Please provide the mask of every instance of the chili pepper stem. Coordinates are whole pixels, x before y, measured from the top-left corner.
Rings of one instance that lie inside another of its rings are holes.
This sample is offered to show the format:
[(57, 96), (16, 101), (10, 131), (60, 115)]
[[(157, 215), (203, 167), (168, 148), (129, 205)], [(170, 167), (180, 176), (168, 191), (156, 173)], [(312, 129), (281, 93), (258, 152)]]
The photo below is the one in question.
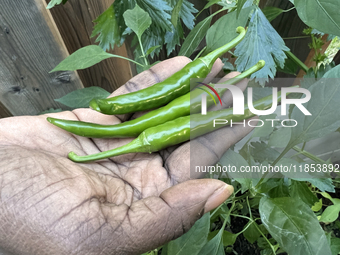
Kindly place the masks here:
[(75, 162), (79, 163), (90, 162), (92, 161), (104, 159), (129, 153), (135, 153), (142, 152), (147, 153), (147, 152), (151, 153), (150, 149), (150, 145), (147, 140), (144, 134), (140, 135), (140, 136), (133, 140), (129, 143), (120, 147), (107, 151), (102, 152), (90, 155), (82, 156), (77, 155), (76, 153), (71, 151), (68, 155), (69, 159), (70, 159)]
[(244, 28), (240, 26), (238, 28), (237, 26), (236, 32), (240, 34), (233, 40), (229, 43), (217, 49), (203, 57), (200, 58), (208, 67), (209, 68), (211, 69), (216, 60), (225, 53), (229, 51), (230, 49), (235, 47), (245, 36), (246, 32), (245, 28)]

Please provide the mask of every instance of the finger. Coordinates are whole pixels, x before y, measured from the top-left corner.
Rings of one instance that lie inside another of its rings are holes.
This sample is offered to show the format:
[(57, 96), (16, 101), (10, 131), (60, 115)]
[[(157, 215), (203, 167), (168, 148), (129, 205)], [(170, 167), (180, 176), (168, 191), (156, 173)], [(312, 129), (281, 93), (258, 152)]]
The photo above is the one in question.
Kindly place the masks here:
[(123, 250), (127, 253), (132, 254), (139, 254), (158, 247), (173, 239), (177, 238), (189, 230), (195, 222), (205, 213), (215, 208), (225, 201), (233, 193), (233, 187), (228, 185), (221, 181), (209, 179), (201, 180), (192, 180), (172, 187), (166, 190), (158, 197), (149, 197), (133, 203), (129, 208), (122, 206), (103, 207), (104, 216), (113, 229), (117, 229), (119, 236), (118, 242), (114, 242), (114, 247), (116, 251)]
[(247, 125), (239, 125), (231, 127), (225, 127), (195, 139), (189, 142), (184, 144), (175, 150), (168, 158), (165, 163), (165, 165), (173, 179), (177, 182), (182, 182), (191, 179), (199, 178), (203, 177), (206, 173), (196, 172), (196, 166), (212, 166), (216, 164), (227, 150), (234, 144), (239, 141), (251, 132), (253, 128)]
[[(211, 71), (207, 76), (204, 81), (204, 83), (208, 83), (215, 78), (215, 77), (221, 70), (223, 66), (223, 62), (219, 59), (217, 59), (214, 64)], [(151, 112), (149, 111), (144, 111), (142, 112), (138, 112), (132, 115), (131, 119), (135, 119), (142, 116), (148, 112)]]

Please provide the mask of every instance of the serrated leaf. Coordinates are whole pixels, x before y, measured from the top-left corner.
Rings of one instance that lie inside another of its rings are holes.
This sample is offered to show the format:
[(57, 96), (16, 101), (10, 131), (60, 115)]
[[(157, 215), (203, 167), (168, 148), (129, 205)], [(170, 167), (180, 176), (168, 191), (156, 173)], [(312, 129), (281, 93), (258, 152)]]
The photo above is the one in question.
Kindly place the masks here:
[(247, 33), (243, 41), (239, 44), (238, 44), (234, 53), (238, 57), (236, 61), (237, 69), (238, 71), (242, 72), (254, 65), (260, 60), (264, 60), (267, 64), (260, 70), (250, 76), (257, 79), (255, 80), (260, 82), (262, 86), (268, 81), (268, 77), (274, 78), (276, 71), (276, 66), (284, 67), (286, 56), (284, 52), (289, 50), (282, 39), (271, 25), (260, 9), (257, 7), (251, 18)]
[(165, 35), (164, 39), (165, 39), (164, 43), (166, 44), (167, 56), (169, 56), (173, 50), (175, 50), (176, 45), (179, 45), (180, 43), (180, 39), (184, 39), (182, 25), (178, 24), (177, 29), (173, 29), (173, 31), (172, 32), (168, 31)]
[(207, 241), (207, 237), (209, 232), (210, 226), (210, 214), (208, 213), (198, 220), (188, 232), (180, 237), (170, 242), (166, 246), (167, 254), (176, 255), (185, 255), (190, 254), (194, 255), (198, 254)]
[(290, 187), (290, 191), (289, 192), (291, 197), (298, 199), (299, 199), (311, 207), (316, 203), (318, 202), (318, 200), (316, 196), (315, 196), (304, 182), (301, 182), (293, 180), (292, 179), (292, 183)]
[(236, 29), (239, 25), (243, 27), (247, 24), (248, 16), (253, 7), (249, 7), (242, 10), (238, 18), (236, 16), (236, 12), (232, 12), (227, 14), (222, 17), (215, 23), (209, 28), (207, 33), (206, 38), (207, 45), (206, 52), (210, 52), (226, 44), (237, 37)]
[[(191, 3), (187, 0), (166, 0), (168, 3), (173, 9), (172, 15), (171, 18), (172, 23), (176, 28), (176, 22), (174, 22), (174, 21), (176, 17), (177, 16), (177, 22), (179, 18), (180, 19), (181, 19), (186, 27), (191, 30), (193, 29), (195, 22), (195, 18), (193, 14), (193, 13), (197, 13), (198, 11), (195, 7), (194, 9), (194, 4)], [(182, 2), (180, 6), (179, 8), (178, 6), (180, 2)], [(177, 11), (178, 11), (178, 15), (177, 15)]]
[(179, 21), (179, 16), (182, 4), (183, 4), (183, 0), (178, 0), (176, 4), (173, 9), (171, 17), (171, 21), (174, 27), (177, 27), (178, 19)]
[(139, 39), (141, 39), (142, 34), (146, 31), (145, 30), (149, 28), (152, 22), (152, 21), (148, 13), (146, 12), (136, 4), (133, 10), (127, 10), (123, 15), (126, 25), (133, 30)]
[(309, 26), (314, 28), (324, 33), (331, 34), (338, 36), (340, 36), (340, 24), (339, 5), (339, 1), (337, 0), (295, 0), (295, 6), (299, 16), (303, 22)]
[(148, 49), (145, 55), (146, 56), (150, 55), (152, 52), (161, 47), (161, 45), (157, 45), (155, 46), (154, 46)]
[(320, 225), (318, 220), (312, 210), (304, 203), (297, 199), (285, 197), (281, 198), (269, 198), (263, 197), (260, 202), (259, 210), (261, 216), (261, 220), (272, 236), (289, 255), (298, 255), (302, 254), (307, 255), (331, 255), (331, 250), (324, 232)]
[(340, 77), (340, 65), (325, 74), (324, 77), (310, 87), (309, 90), (312, 96), (309, 102), (305, 103), (304, 106), (313, 116), (305, 116), (296, 106), (293, 110), (290, 118), (295, 120), (299, 123), (296, 127), (292, 128), (291, 137), (288, 147), (291, 148), (300, 143), (309, 141), (326, 135), (338, 129), (340, 125), (340, 111), (337, 110), (340, 108), (340, 101), (338, 100), (340, 96), (340, 87), (337, 79), (330, 79), (333, 78)]
[(69, 56), (65, 59), (52, 70), (51, 72), (62, 71), (73, 71), (87, 68), (96, 64), (105, 59), (113, 57), (121, 58), (127, 60), (132, 61), (128, 59), (127, 58), (105, 52), (100, 46), (94, 45), (89, 45), (78, 50)]
[(279, 8), (270, 6), (268, 6), (264, 8), (263, 11), (264, 14), (270, 23), (273, 20), (283, 12), (283, 10)]
[(97, 23), (94, 27), (91, 37), (93, 37), (97, 36), (96, 41), (94, 42), (99, 42), (99, 46), (105, 51), (110, 49), (111, 47), (113, 50), (115, 43), (119, 48), (121, 45), (121, 39), (120, 35), (114, 7), (114, 5), (111, 5), (108, 9), (101, 14), (94, 22)]
[(259, 119), (264, 122), (258, 122), (258, 127), (254, 128), (254, 131), (252, 135), (252, 138), (259, 137), (266, 137), (270, 135), (273, 131), (274, 130), (274, 126), (271, 121), (266, 121), (266, 119), (276, 119), (277, 114), (272, 114), (270, 115), (262, 116), (261, 115)]
[(251, 144), (252, 148), (250, 149), (251, 153), (251, 154), (257, 162), (261, 162), (265, 161), (272, 162), (280, 155), (280, 153), (274, 149), (269, 147), (266, 143), (262, 142), (252, 142)]
[(335, 205), (327, 206), (327, 207), (322, 214), (319, 220), (320, 222), (324, 222), (329, 223), (334, 222), (339, 216), (340, 208), (340, 204)]
[(99, 99), (103, 99), (109, 97), (110, 93), (100, 87), (87, 87), (89, 88), (85, 88), (74, 91), (68, 94), (61, 98), (54, 100), (56, 101), (67, 106), (71, 108), (85, 108), (89, 107), (89, 104), (91, 100), (95, 98)]
[(207, 30), (208, 30), (213, 16), (209, 16), (202, 21), (200, 22), (194, 27), (186, 38), (182, 45), (182, 46), (178, 55), (190, 57), (203, 39), (206, 34)]
[(141, 8), (149, 14), (153, 22), (153, 26), (156, 26), (160, 28), (165, 32), (166, 31), (171, 31), (172, 27), (171, 19), (171, 15), (169, 14), (172, 10), (172, 9), (165, 0), (139, 0), (138, 3)]

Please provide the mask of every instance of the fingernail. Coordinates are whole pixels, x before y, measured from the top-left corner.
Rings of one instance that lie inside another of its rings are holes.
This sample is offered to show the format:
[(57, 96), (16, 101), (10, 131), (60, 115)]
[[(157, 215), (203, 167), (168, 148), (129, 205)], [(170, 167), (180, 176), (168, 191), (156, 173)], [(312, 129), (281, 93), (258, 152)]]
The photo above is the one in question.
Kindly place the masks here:
[(234, 189), (232, 185), (228, 185), (226, 184), (214, 192), (208, 199), (205, 205), (204, 212), (205, 213), (206, 213), (216, 208), (226, 200), (234, 191)]

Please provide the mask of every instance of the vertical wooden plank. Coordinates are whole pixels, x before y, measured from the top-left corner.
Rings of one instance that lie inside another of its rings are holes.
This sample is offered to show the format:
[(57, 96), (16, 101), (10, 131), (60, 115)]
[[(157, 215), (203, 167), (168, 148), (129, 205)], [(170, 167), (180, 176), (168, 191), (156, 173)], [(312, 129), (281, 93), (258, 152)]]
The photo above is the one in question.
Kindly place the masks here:
[[(64, 5), (58, 5), (51, 9), (51, 13), (56, 23), (63, 38), (67, 48), (70, 54), (74, 52), (80, 48), (88, 45), (95, 44), (95, 38), (90, 38), (94, 25), (93, 21), (112, 4), (113, 0), (73, 0), (68, 2)], [(112, 58), (103, 61), (96, 65), (85, 70), (79, 70), (78, 73), (85, 87), (94, 86), (99, 86), (111, 92), (129, 80), (132, 76), (130, 65), (128, 61), (116, 58)], [(124, 43), (121, 48), (115, 47), (111, 53), (127, 57), (127, 51)]]
[(68, 55), (67, 51), (65, 47), (54, 23), (46, 9), (46, 4), (40, 0), (30, 0), (22, 1), (0, 0), (0, 101), (8, 110), (12, 115), (34, 115), (50, 108), (58, 108), (63, 107), (53, 100), (59, 98), (72, 91), (83, 87), (80, 80), (75, 72), (69, 72), (49, 73), (54, 67)]

